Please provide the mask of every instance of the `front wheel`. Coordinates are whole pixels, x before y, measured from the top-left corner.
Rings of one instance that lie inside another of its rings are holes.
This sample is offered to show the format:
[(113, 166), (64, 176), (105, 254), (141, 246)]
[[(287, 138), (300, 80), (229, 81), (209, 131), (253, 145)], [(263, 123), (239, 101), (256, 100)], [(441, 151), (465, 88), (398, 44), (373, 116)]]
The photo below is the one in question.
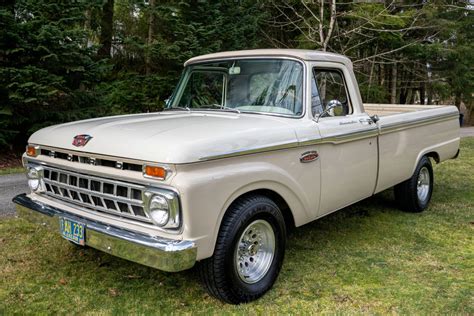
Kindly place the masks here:
[(425, 210), (430, 202), (433, 189), (434, 180), (431, 162), (428, 157), (424, 156), (419, 162), (411, 178), (395, 186), (395, 197), (402, 210), (409, 212), (421, 212)]
[(264, 196), (254, 195), (242, 198), (230, 207), (223, 219), (216, 243), (214, 255), (200, 263), (199, 267), (201, 276), (208, 291), (211, 295), (226, 302), (235, 304), (252, 301), (261, 296), (272, 287), (279, 273), (284, 257), (286, 234), (284, 219), (279, 207), (270, 199)]

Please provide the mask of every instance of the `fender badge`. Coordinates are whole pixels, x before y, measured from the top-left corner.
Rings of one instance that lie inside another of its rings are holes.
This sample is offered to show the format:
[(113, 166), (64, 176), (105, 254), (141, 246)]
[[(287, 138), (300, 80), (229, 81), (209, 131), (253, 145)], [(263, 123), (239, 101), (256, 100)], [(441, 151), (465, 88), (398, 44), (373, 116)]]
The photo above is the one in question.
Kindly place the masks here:
[(300, 160), (301, 163), (306, 163), (314, 161), (318, 159), (319, 157), (319, 155), (317, 151), (309, 151), (302, 154)]
[(92, 136), (85, 134), (81, 134), (83, 135), (76, 135), (73, 139), (72, 145), (77, 147), (81, 147), (85, 146), (88, 142), (89, 140), (93, 138)]

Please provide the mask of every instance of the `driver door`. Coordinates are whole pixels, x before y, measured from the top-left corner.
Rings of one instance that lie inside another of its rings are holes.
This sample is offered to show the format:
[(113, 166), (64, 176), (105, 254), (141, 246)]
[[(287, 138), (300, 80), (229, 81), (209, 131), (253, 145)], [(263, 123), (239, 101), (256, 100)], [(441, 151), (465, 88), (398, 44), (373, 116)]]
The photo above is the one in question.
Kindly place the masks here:
[[(335, 67), (331, 68), (312, 67), (312, 80), (311, 103), (314, 119), (319, 128), (322, 140), (319, 149), (321, 165), (321, 195), (320, 214), (325, 214), (337, 210), (373, 194), (376, 183), (378, 165), (377, 140), (377, 127), (366, 113), (357, 113), (356, 109), (360, 109), (351, 102), (357, 102), (358, 98), (350, 95), (346, 82), (349, 75), (347, 69)], [(323, 113), (329, 103), (336, 103), (342, 105)]]

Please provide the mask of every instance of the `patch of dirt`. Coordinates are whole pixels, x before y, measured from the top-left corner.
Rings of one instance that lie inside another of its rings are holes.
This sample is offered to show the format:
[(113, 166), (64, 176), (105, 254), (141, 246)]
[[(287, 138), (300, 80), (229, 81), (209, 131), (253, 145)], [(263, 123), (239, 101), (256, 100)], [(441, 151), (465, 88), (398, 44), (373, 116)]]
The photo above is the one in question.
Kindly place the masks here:
[(0, 169), (9, 168), (20, 167), (22, 166), (21, 159), (21, 153), (7, 152), (0, 152)]

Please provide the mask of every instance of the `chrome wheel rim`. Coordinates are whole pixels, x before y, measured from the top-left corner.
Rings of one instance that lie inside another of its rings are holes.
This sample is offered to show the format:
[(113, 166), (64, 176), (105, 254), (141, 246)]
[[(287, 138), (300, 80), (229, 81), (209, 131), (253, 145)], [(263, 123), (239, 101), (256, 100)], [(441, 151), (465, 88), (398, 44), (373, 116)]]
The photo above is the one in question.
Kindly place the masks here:
[(425, 166), (420, 170), (417, 182), (417, 193), (419, 201), (424, 202), (428, 197), (430, 186), (430, 175), (428, 170)]
[(239, 278), (245, 283), (252, 284), (261, 280), (267, 273), (273, 261), (275, 250), (275, 234), (271, 225), (266, 220), (256, 220), (249, 224), (238, 240), (235, 251), (235, 263)]

